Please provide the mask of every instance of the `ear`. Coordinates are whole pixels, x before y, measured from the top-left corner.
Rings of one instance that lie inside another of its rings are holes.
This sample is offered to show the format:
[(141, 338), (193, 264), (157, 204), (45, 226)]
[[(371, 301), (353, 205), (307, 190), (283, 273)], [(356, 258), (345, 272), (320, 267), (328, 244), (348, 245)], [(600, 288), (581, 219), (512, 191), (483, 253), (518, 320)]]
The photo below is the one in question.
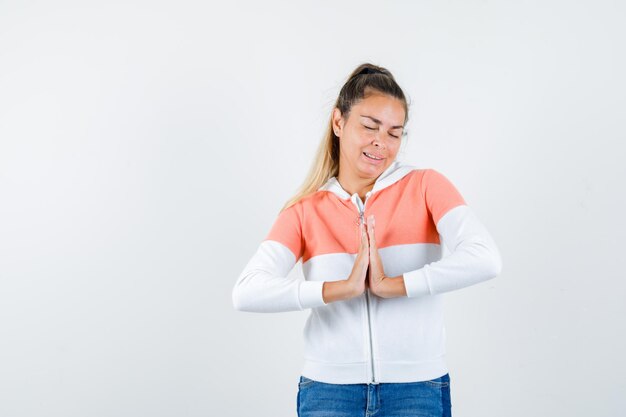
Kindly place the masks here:
[(332, 127), (334, 132), (336, 136), (341, 137), (344, 123), (340, 110), (336, 107), (333, 109), (332, 118)]

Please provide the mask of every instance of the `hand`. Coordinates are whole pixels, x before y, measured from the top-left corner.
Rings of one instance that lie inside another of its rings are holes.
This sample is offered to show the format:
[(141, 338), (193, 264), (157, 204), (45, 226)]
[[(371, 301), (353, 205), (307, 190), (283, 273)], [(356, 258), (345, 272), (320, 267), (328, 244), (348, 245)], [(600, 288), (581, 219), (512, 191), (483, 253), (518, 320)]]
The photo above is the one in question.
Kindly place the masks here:
[(367, 281), (367, 274), (369, 263), (369, 247), (368, 238), (365, 226), (362, 222), (359, 226), (361, 236), (359, 250), (352, 271), (347, 281), (352, 296), (355, 297), (361, 295), (366, 289), (368, 284)]
[(371, 292), (376, 295), (382, 297), (386, 297), (384, 289), (387, 283), (386, 280), (388, 280), (384, 272), (383, 265), (378, 252), (375, 236), (375, 220), (373, 215), (370, 215), (367, 220), (367, 226), (369, 241), (369, 273), (368, 278), (369, 282), (368, 284)]

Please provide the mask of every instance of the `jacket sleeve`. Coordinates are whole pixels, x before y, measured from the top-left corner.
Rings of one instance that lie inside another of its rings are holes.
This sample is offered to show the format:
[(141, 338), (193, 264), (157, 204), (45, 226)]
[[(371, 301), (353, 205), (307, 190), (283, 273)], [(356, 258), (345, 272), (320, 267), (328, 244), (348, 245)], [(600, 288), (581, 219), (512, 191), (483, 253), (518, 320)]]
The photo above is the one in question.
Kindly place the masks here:
[(288, 275), (302, 255), (303, 249), (301, 205), (295, 204), (282, 211), (276, 219), (270, 231), (240, 274), (232, 291), (232, 300), (235, 309), (240, 311), (257, 312), (267, 313), (293, 311), (325, 305), (322, 296), (323, 281), (310, 281), (288, 278)]
[(446, 177), (434, 169), (427, 169), (422, 179), (421, 192), (429, 212), (438, 231), (451, 253), (437, 261), (429, 263), (420, 268), (403, 274), (407, 296), (414, 297), (443, 293), (473, 285), (493, 278), (500, 274), (502, 267), (501, 255), (491, 235), (462, 197), (460, 193)]

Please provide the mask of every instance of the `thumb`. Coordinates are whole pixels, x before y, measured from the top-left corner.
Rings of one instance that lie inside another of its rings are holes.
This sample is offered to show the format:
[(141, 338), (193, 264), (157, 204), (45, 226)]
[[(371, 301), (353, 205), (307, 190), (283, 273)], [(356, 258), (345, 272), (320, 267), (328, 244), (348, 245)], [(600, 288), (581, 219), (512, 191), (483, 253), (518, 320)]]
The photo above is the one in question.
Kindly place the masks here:
[(370, 215), (368, 218), (367, 222), (368, 234), (371, 246), (375, 246), (376, 241), (375, 240), (375, 220), (374, 215)]
[(359, 227), (360, 227), (360, 239), (361, 245), (362, 245), (367, 248), (369, 247), (369, 243), (368, 238), (366, 227), (362, 222)]

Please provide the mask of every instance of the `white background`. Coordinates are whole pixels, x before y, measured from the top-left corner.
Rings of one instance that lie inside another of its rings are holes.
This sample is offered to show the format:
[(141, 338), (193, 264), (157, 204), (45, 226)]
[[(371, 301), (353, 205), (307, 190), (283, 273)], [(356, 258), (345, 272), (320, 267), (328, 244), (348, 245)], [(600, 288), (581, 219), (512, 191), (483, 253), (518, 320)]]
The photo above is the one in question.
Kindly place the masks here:
[(35, 2), (1, 0), (0, 5), (0, 415), (4, 417), (194, 416), (294, 416), (306, 311), (275, 314), (237, 313), (231, 303), (231, 290), (239, 273), (269, 230), (279, 210), (304, 179), (338, 93), (350, 72), (364, 61), (389, 68), (411, 101), (408, 137), (398, 158), (409, 164), (438, 169), (454, 183), (493, 235), (503, 255), (503, 271), (496, 279), (446, 294), (446, 322), (453, 416), (457, 417), (616, 416), (625, 408), (624, 249), (626, 104), (625, 5), (617, 1), (590, 1), (246, 2), (212, 3), (204, 1)]

